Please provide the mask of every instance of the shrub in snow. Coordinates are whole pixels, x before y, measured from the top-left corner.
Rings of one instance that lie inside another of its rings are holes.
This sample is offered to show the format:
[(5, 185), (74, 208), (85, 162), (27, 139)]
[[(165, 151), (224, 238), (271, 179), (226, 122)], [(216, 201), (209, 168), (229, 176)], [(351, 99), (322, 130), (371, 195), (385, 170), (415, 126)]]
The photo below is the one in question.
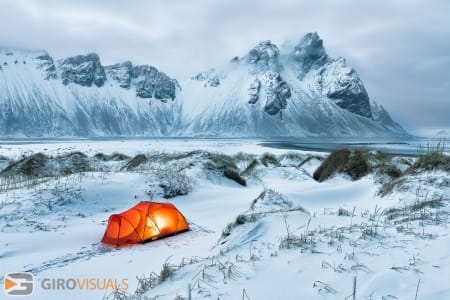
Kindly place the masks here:
[(260, 163), (255, 159), (253, 159), (248, 165), (245, 169), (241, 174), (244, 176), (248, 176), (252, 174), (258, 165)]
[(159, 185), (163, 190), (163, 197), (167, 199), (182, 195), (188, 194), (192, 189), (192, 180), (188, 177), (184, 171), (181, 171), (174, 167), (167, 168), (158, 170), (157, 175), (160, 181)]
[(25, 157), (18, 161), (12, 163), (0, 173), (0, 175), (7, 176), (43, 177), (67, 175), (84, 172), (92, 170), (86, 155), (80, 152), (74, 152), (55, 157), (51, 157), (41, 153), (38, 153)]
[(107, 155), (103, 153), (96, 153), (94, 157), (99, 160), (104, 161), (122, 161), (130, 158), (130, 157), (124, 154), (114, 152), (116, 153), (110, 154), (112, 155)]
[(327, 179), (336, 173), (343, 169), (343, 168), (348, 161), (351, 152), (347, 149), (340, 149), (338, 150), (333, 150), (330, 154), (314, 173), (313, 178), (318, 181), (321, 182)]
[(232, 156), (232, 159), (236, 162), (247, 162), (255, 158), (255, 156), (254, 154), (250, 154), (241, 152), (239, 152)]
[(215, 170), (224, 171), (225, 169), (229, 169), (238, 170), (238, 168), (234, 159), (230, 156), (222, 154), (219, 154), (211, 153), (209, 159), (205, 164), (205, 167), (210, 170)]
[(369, 173), (370, 168), (368, 160), (368, 153), (367, 151), (359, 150), (355, 150), (350, 157), (348, 161), (345, 166), (343, 171), (349, 175), (353, 180), (357, 180), (363, 177)]
[(241, 185), (246, 186), (246, 180), (240, 176), (238, 166), (237, 166), (234, 158), (230, 156), (221, 154), (211, 154), (208, 161), (205, 164), (205, 168), (212, 171), (221, 172), (223, 176), (236, 182)]
[(123, 169), (130, 170), (132, 170), (136, 168), (141, 165), (149, 159), (143, 154), (139, 154), (129, 161)]
[(16, 162), (12, 163), (0, 173), (2, 175), (22, 175), (30, 177), (36, 177), (42, 174), (45, 167), (46, 163), (49, 159), (49, 157), (41, 153), (37, 153), (30, 156), (24, 158)]
[(160, 283), (165, 281), (173, 275), (175, 270), (174, 269), (168, 262), (165, 262), (163, 265), (159, 275), (159, 281)]
[(112, 293), (107, 296), (104, 297), (103, 300), (128, 300), (132, 299), (132, 295), (127, 294), (125, 291), (118, 290), (114, 290)]
[(228, 168), (223, 171), (223, 175), (227, 178), (228, 178), (234, 181), (243, 186), (246, 186), (246, 180), (240, 176), (240, 175), (237, 171)]
[(443, 219), (447, 217), (446, 213), (441, 211), (441, 208), (446, 206), (444, 199), (442, 197), (429, 200), (423, 199), (419, 199), (415, 202), (409, 205), (406, 205), (402, 207), (393, 207), (386, 210), (383, 213), (387, 221), (392, 221), (396, 225), (404, 223), (409, 223), (414, 221), (418, 221), (422, 223), (439, 224)]
[(402, 173), (400, 169), (394, 165), (384, 164), (383, 164), (377, 168), (377, 173), (381, 175), (381, 174), (385, 174), (389, 176), (392, 179), (396, 179), (401, 177), (402, 175)]
[(339, 208), (338, 211), (338, 216), (351, 216), (352, 214), (351, 212), (343, 208)]
[(394, 179), (383, 184), (381, 188), (378, 193), (380, 196), (384, 196), (392, 192), (396, 186), (400, 186), (405, 182), (405, 178), (397, 178), (399, 179)]
[(279, 246), (279, 249), (294, 249), (299, 248), (303, 250), (312, 248), (316, 245), (315, 238), (315, 232), (310, 232), (312, 233), (303, 233), (299, 235), (289, 234), (282, 239)]
[(84, 172), (91, 171), (92, 169), (90, 165), (86, 155), (80, 152), (74, 152), (64, 155), (60, 156), (53, 160), (55, 169), (56, 175), (63, 174), (61, 175), (66, 175)]
[(236, 218), (234, 222), (228, 224), (225, 228), (222, 233), (222, 239), (227, 237), (230, 235), (234, 228), (243, 225), (247, 223), (254, 222), (258, 219), (256, 214), (239, 214)]
[(336, 173), (344, 173), (349, 175), (353, 180), (357, 180), (368, 174), (370, 170), (370, 167), (368, 159), (368, 152), (363, 150), (356, 150), (353, 152), (347, 149), (341, 149), (337, 150), (333, 150), (330, 154), (314, 173), (313, 178), (318, 181), (321, 182), (329, 178)]
[(439, 150), (434, 150), (422, 155), (421, 155), (411, 168), (410, 170), (414, 172), (415, 171), (420, 169), (429, 170), (440, 169), (446, 171), (450, 171), (450, 156)]
[(279, 166), (281, 165), (277, 158), (272, 154), (268, 153), (264, 153), (262, 157), (261, 158), (261, 162), (264, 166), (268, 167), (270, 165)]
[(323, 157), (314, 155), (315, 156), (309, 156), (305, 159), (300, 162), (300, 163), (295, 167), (300, 168), (307, 163), (314, 159), (319, 161), (323, 161)]

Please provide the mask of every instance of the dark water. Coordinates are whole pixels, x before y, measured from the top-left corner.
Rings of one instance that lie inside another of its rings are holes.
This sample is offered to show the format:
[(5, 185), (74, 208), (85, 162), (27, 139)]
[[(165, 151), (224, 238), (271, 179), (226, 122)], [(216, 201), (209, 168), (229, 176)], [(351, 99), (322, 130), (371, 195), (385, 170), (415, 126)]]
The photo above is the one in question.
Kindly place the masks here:
[(391, 154), (414, 156), (425, 153), (425, 152), (438, 149), (442, 151), (449, 152), (450, 150), (450, 142), (440, 138), (418, 138), (396, 139), (349, 139), (317, 138), (301, 138), (297, 139), (288, 139), (268, 140), (259, 144), (262, 146), (282, 149), (303, 150), (308, 151), (327, 152), (342, 148), (376, 150)]
[(159, 138), (151, 137), (106, 137), (102, 138), (71, 138), (29, 139), (0, 138), (0, 146), (5, 145), (55, 144), (65, 144), (89, 142), (124, 142), (136, 140), (164, 142), (165, 141), (181, 141), (194, 143), (198, 141), (199, 145), (211, 142), (219, 145), (228, 143), (245, 145), (247, 143), (257, 144), (263, 147), (309, 151), (326, 152), (342, 148), (375, 150), (398, 155), (416, 156), (431, 150), (439, 149), (441, 151), (450, 152), (450, 140), (441, 138), (421, 138), (415, 137), (399, 139), (355, 138), (268, 138), (264, 139), (256, 138), (222, 138), (218, 137), (214, 138), (170, 137)]

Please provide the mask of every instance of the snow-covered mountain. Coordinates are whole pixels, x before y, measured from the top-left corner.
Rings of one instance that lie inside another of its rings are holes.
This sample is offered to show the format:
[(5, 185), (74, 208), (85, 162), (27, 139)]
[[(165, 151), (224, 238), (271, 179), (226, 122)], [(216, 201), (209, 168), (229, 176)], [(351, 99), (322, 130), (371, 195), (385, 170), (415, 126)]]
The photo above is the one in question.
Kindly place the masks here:
[(317, 33), (307, 33), (294, 48), (282, 51), (270, 41), (262, 41), (242, 57), (234, 57), (222, 70), (211, 69), (179, 82), (151, 66), (145, 65), (135, 66), (129, 61), (109, 66), (103, 66), (97, 54), (80, 55), (56, 61), (46, 52), (0, 49), (0, 136), (214, 136), (229, 137), (296, 136), (390, 136), (407, 135), (401, 126), (394, 122), (384, 108), (371, 100), (355, 70), (347, 66), (343, 58), (333, 59), (328, 56)]

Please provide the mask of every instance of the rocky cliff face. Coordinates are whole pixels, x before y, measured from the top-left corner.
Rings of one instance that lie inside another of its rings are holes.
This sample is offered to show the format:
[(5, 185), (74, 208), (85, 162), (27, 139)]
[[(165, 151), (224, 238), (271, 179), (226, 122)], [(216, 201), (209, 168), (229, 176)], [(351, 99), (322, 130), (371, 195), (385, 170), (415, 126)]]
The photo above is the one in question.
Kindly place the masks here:
[(45, 73), (45, 79), (47, 80), (52, 79), (56, 79), (57, 77), (57, 73), (55, 65), (52, 57), (49, 56), (48, 53), (44, 53), (41, 55), (39, 55), (35, 58), (39, 61), (37, 65), (37, 68), (43, 70)]
[[(59, 62), (58, 66), (59, 76), (65, 86), (71, 83), (89, 87), (93, 85), (98, 87), (102, 87), (108, 79), (107, 73), (111, 79), (118, 82), (120, 87), (126, 89), (135, 88), (137, 97), (146, 98), (153, 98), (164, 101), (169, 99), (173, 100), (175, 97), (177, 86), (176, 80), (169, 77), (152, 66), (144, 65), (133, 66), (129, 61), (109, 66), (103, 67), (97, 54), (90, 54), (86, 55), (80, 55), (67, 58)], [(51, 58), (48, 56), (43, 58), (44, 62), (42, 65), (50, 64)], [(54, 73), (50, 72), (48, 78), (56, 79), (58, 76)], [(48, 66), (47, 72), (51, 69), (55, 67)]]
[(315, 80), (316, 92), (329, 99), (334, 102), (338, 106), (351, 112), (366, 117), (371, 118), (371, 109), (368, 95), (364, 86), (357, 74), (355, 70), (347, 66), (344, 58), (331, 59), (326, 52), (322, 41), (317, 33), (307, 33), (288, 55), (287, 63), (297, 76), (300, 81), (304, 80), (308, 75)]
[(389, 128), (397, 128), (402, 127), (392, 119), (389, 113), (383, 106), (378, 104), (375, 102), (371, 102), (371, 105), (372, 119), (380, 123)]
[(129, 72), (131, 81), (131, 85), (135, 87), (137, 96), (144, 98), (154, 98), (165, 101), (165, 100), (169, 99), (173, 100), (176, 95), (177, 81), (169, 77), (152, 66), (144, 65), (133, 67)]
[[(281, 53), (278, 47), (270, 41), (262, 41), (241, 58), (235, 57), (230, 61), (247, 69), (248, 73), (252, 78), (248, 86), (248, 104), (255, 104), (260, 100), (264, 101), (263, 109), (267, 114), (274, 115), (280, 114), (288, 105), (288, 100), (291, 96), (291, 88), (304, 82), (313, 81), (313, 87), (310, 91), (333, 102), (339, 107), (348, 111), (368, 118), (372, 118), (370, 102), (365, 87), (354, 69), (348, 67), (343, 58), (333, 59), (328, 56), (321, 40), (317, 33), (308, 33), (288, 53)], [(196, 80), (206, 80), (211, 87), (217, 87), (221, 82), (216, 74), (221, 74), (213, 68), (213, 71), (204, 72), (192, 78)], [(297, 82), (289, 83), (285, 82), (282, 76), (288, 76), (293, 73), (297, 78)]]
[(361, 80), (358, 76), (355, 70), (347, 66), (345, 60), (342, 58), (331, 61), (322, 66), (317, 73), (317, 80), (319, 88), (322, 94), (330, 99), (340, 107), (356, 114), (366, 117), (371, 118), (372, 116), (368, 94)]
[[(235, 56), (223, 70), (218, 70), (203, 72), (182, 83), (183, 91), (183, 109), (182, 116), (186, 126), (185, 132), (193, 135), (197, 132), (215, 133), (223, 135), (240, 136), (244, 131), (246, 136), (352, 136), (383, 135), (388, 131), (401, 135), (406, 134), (398, 124), (385, 125), (388, 120), (372, 113), (372, 106), (375, 102), (370, 100), (364, 85), (354, 69), (348, 66), (343, 58), (333, 59), (326, 53), (323, 42), (317, 33), (307, 33), (296, 45), (280, 50), (272, 41), (262, 41), (241, 57)], [(219, 81), (214, 74), (222, 74)]]
[(105, 67), (106, 71), (111, 78), (119, 83), (120, 87), (127, 89), (134, 88), (138, 97), (145, 98), (154, 98), (165, 102), (169, 99), (173, 100), (176, 95), (176, 91), (178, 84), (176, 80), (169, 77), (152, 66), (144, 65), (133, 66), (131, 62), (126, 62)]
[(248, 88), (249, 92), (248, 104), (256, 104), (258, 100), (262, 99), (264, 102), (263, 111), (270, 115), (278, 115), (287, 105), (287, 99), (291, 96), (290, 87), (283, 79), (279, 72), (282, 67), (279, 60), (279, 50), (277, 46), (270, 41), (263, 41), (249, 51), (249, 53), (240, 60), (249, 66), (249, 73), (253, 78)]
[(130, 72), (133, 66), (131, 62), (130, 61), (126, 61), (126, 62), (115, 64), (110, 66), (106, 66), (105, 69), (106, 72), (111, 79), (118, 82), (120, 87), (122, 88), (129, 89), (130, 87), (131, 79)]
[(105, 136), (168, 135), (179, 114), (179, 106), (164, 103), (174, 98), (179, 88), (176, 81), (151, 66), (134, 66), (129, 62), (107, 67), (103, 67), (97, 54), (80, 55), (60, 60), (55, 64), (53, 59), (48, 53), (16, 50), (0, 50), (0, 63), (3, 68), (0, 72), (0, 136)]
[(103, 86), (106, 80), (106, 76), (105, 71), (103, 67), (97, 54), (92, 53), (87, 55), (80, 55), (72, 57), (67, 58), (58, 62), (58, 68), (63, 85), (67, 85), (70, 83), (74, 83), (83, 86), (91, 87), (93, 84), (98, 87)]
[(285, 109), (287, 105), (287, 100), (291, 97), (291, 93), (289, 85), (282, 79), (281, 75), (277, 72), (269, 72), (264, 74), (265, 78), (264, 82), (266, 83), (264, 87), (265, 88), (266, 100), (264, 107), (264, 111), (270, 115), (275, 115), (281, 113), (281, 110)]
[(212, 69), (200, 73), (196, 75), (191, 78), (192, 80), (196, 80), (204, 83), (205, 88), (207, 86), (216, 87), (220, 85), (220, 81), (226, 76), (222, 73), (218, 72), (213, 68)]
[(293, 47), (281, 50), (272, 41), (262, 41), (242, 56), (236, 56), (222, 69), (210, 69), (180, 82), (149, 65), (134, 65), (129, 61), (104, 67), (97, 54), (80, 55), (56, 61), (47, 53), (0, 49), (0, 136), (199, 136), (245, 137), (290, 136), (385, 136), (406, 134), (399, 124), (393, 121), (386, 110), (370, 99), (362, 81), (354, 69), (348, 66), (343, 58), (332, 59), (326, 52), (323, 43), (317, 33), (308, 33)]

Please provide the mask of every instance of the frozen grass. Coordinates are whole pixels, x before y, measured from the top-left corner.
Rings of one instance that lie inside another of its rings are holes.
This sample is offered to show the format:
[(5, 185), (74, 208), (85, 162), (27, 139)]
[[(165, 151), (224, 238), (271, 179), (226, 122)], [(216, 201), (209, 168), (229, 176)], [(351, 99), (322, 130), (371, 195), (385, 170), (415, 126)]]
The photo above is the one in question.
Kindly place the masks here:
[(243, 176), (250, 176), (254, 175), (254, 172), (256, 168), (259, 164), (258, 160), (254, 159), (252, 159), (241, 174)]
[(355, 213), (353, 213), (348, 210), (343, 208), (339, 208), (338, 211), (338, 216), (351, 216)]
[(346, 163), (343, 171), (347, 174), (353, 179), (351, 180), (357, 180), (365, 176), (370, 172), (369, 157), (368, 151), (362, 150), (355, 150), (351, 155), (347, 163)]
[(168, 260), (165, 261), (161, 267), (159, 274), (153, 272), (146, 276), (137, 277), (138, 285), (136, 289), (133, 294), (120, 290), (116, 290), (102, 298), (105, 300), (133, 300), (154, 299), (143, 296), (145, 294), (159, 285), (170, 279), (174, 275), (176, 270), (180, 268), (180, 266), (175, 266), (170, 264)]
[(450, 199), (444, 199), (441, 195), (441, 197), (429, 200), (425, 199), (417, 199), (414, 203), (403, 206), (398, 208), (396, 207), (388, 209), (384, 212), (387, 221), (391, 222), (395, 225), (407, 224), (415, 221), (426, 222), (432, 224), (439, 224), (443, 222), (448, 216), (448, 212), (443, 209), (448, 203)]
[(147, 156), (143, 154), (138, 154), (127, 163), (123, 168), (125, 170), (126, 170), (130, 171), (135, 169), (144, 163), (148, 160)]
[(95, 158), (102, 161), (123, 161), (129, 159), (130, 157), (124, 154), (115, 152), (110, 155), (102, 153), (98, 153), (94, 155)]
[(305, 158), (307, 159), (302, 159), (302, 160), (297, 166), (297, 168), (300, 168), (307, 163), (314, 159), (318, 160), (319, 161), (323, 161), (323, 157), (314, 155), (309, 155)]
[(401, 177), (403, 174), (403, 172), (396, 166), (392, 164), (387, 163), (383, 163), (376, 169), (376, 173), (379, 175), (384, 175), (384, 174), (390, 177), (391, 180), (397, 179)]
[[(426, 151), (419, 152), (420, 155), (416, 159), (398, 157), (386, 154), (379, 151), (374, 153), (363, 150), (357, 150), (351, 151), (347, 149), (340, 149), (331, 152), (313, 174), (313, 178), (319, 182), (322, 182), (340, 173), (348, 175), (353, 180), (358, 180), (369, 174), (375, 174), (382, 185), (378, 194), (384, 196), (392, 192), (404, 183), (406, 174), (415, 174), (427, 171), (434, 171), (441, 170), (446, 172), (450, 171), (450, 155), (443, 151), (443, 147), (438, 146), (435, 148), (430, 148)], [(314, 158), (310, 157), (306, 160)]]
[(346, 149), (333, 150), (325, 160), (313, 174), (313, 178), (319, 182), (321, 182), (329, 178), (337, 172), (342, 171), (349, 159), (350, 155), (350, 150)]
[(250, 156), (239, 153), (234, 156), (230, 156), (222, 154), (212, 153), (209, 156), (208, 160), (204, 163), (204, 167), (209, 170), (215, 172), (222, 174), (225, 177), (236, 182), (237, 183), (243, 186), (247, 186), (246, 180), (240, 175), (240, 171), (238, 165), (238, 161), (244, 161), (249, 160)]
[(46, 163), (50, 158), (42, 153), (38, 153), (27, 157), (26, 157), (16, 162), (12, 163), (1, 172), (0, 175), (6, 176), (10, 175), (22, 175), (30, 177), (39, 177), (43, 173), (43, 169)]
[(216, 153), (210, 153), (208, 159), (205, 163), (205, 167), (206, 169), (223, 171), (227, 169), (238, 170), (238, 165), (237, 167), (236, 161), (233, 157), (228, 155)]
[(227, 178), (232, 180), (243, 186), (245, 186), (247, 185), (246, 180), (242, 177), (240, 176), (239, 172), (232, 169), (226, 169), (223, 171), (223, 175)]
[(170, 278), (174, 274), (175, 270), (175, 268), (170, 265), (168, 261), (166, 261), (163, 265), (159, 274), (158, 280), (160, 284)]
[(277, 167), (281, 166), (280, 162), (279, 161), (275, 155), (268, 153), (264, 153), (260, 160), (262, 164), (266, 167), (267, 167), (270, 165), (277, 166)]
[(0, 172), (0, 176), (6, 177), (23, 176), (31, 178), (34, 177), (51, 177), (68, 175), (83, 172), (91, 171), (92, 168), (86, 155), (80, 152), (73, 152), (54, 157), (48, 156), (42, 153), (37, 153), (13, 162), (3, 170)]
[(414, 172), (420, 170), (435, 170), (437, 169), (446, 171), (450, 171), (450, 154), (445, 151), (445, 139), (434, 145), (420, 146), (418, 149), (419, 157), (416, 161), (411, 167), (409, 171)]
[(406, 171), (401, 171), (391, 159), (388, 163), (384, 162), (375, 170), (379, 175), (385, 174), (389, 176), (391, 180), (385, 181), (380, 189), (379, 194), (384, 196), (392, 192), (396, 189), (400, 189), (406, 182), (405, 175), (420, 174), (426, 172), (439, 171), (450, 172), (450, 155), (444, 151), (444, 146), (440, 144), (434, 147), (421, 148), (418, 158), (412, 163), (410, 163), (403, 159), (400, 161), (407, 165)]
[(409, 171), (414, 172), (421, 170), (434, 170), (438, 169), (446, 171), (450, 171), (450, 155), (446, 154), (442, 151), (438, 150), (433, 150), (425, 154), (420, 155), (416, 162), (412, 166)]
[(321, 182), (329, 178), (337, 173), (344, 173), (350, 176), (353, 180), (357, 180), (368, 174), (370, 170), (369, 159), (369, 155), (367, 151), (363, 150), (355, 150), (352, 152), (347, 149), (341, 149), (331, 152), (330, 154), (320, 166), (313, 174), (313, 178), (318, 181)]

